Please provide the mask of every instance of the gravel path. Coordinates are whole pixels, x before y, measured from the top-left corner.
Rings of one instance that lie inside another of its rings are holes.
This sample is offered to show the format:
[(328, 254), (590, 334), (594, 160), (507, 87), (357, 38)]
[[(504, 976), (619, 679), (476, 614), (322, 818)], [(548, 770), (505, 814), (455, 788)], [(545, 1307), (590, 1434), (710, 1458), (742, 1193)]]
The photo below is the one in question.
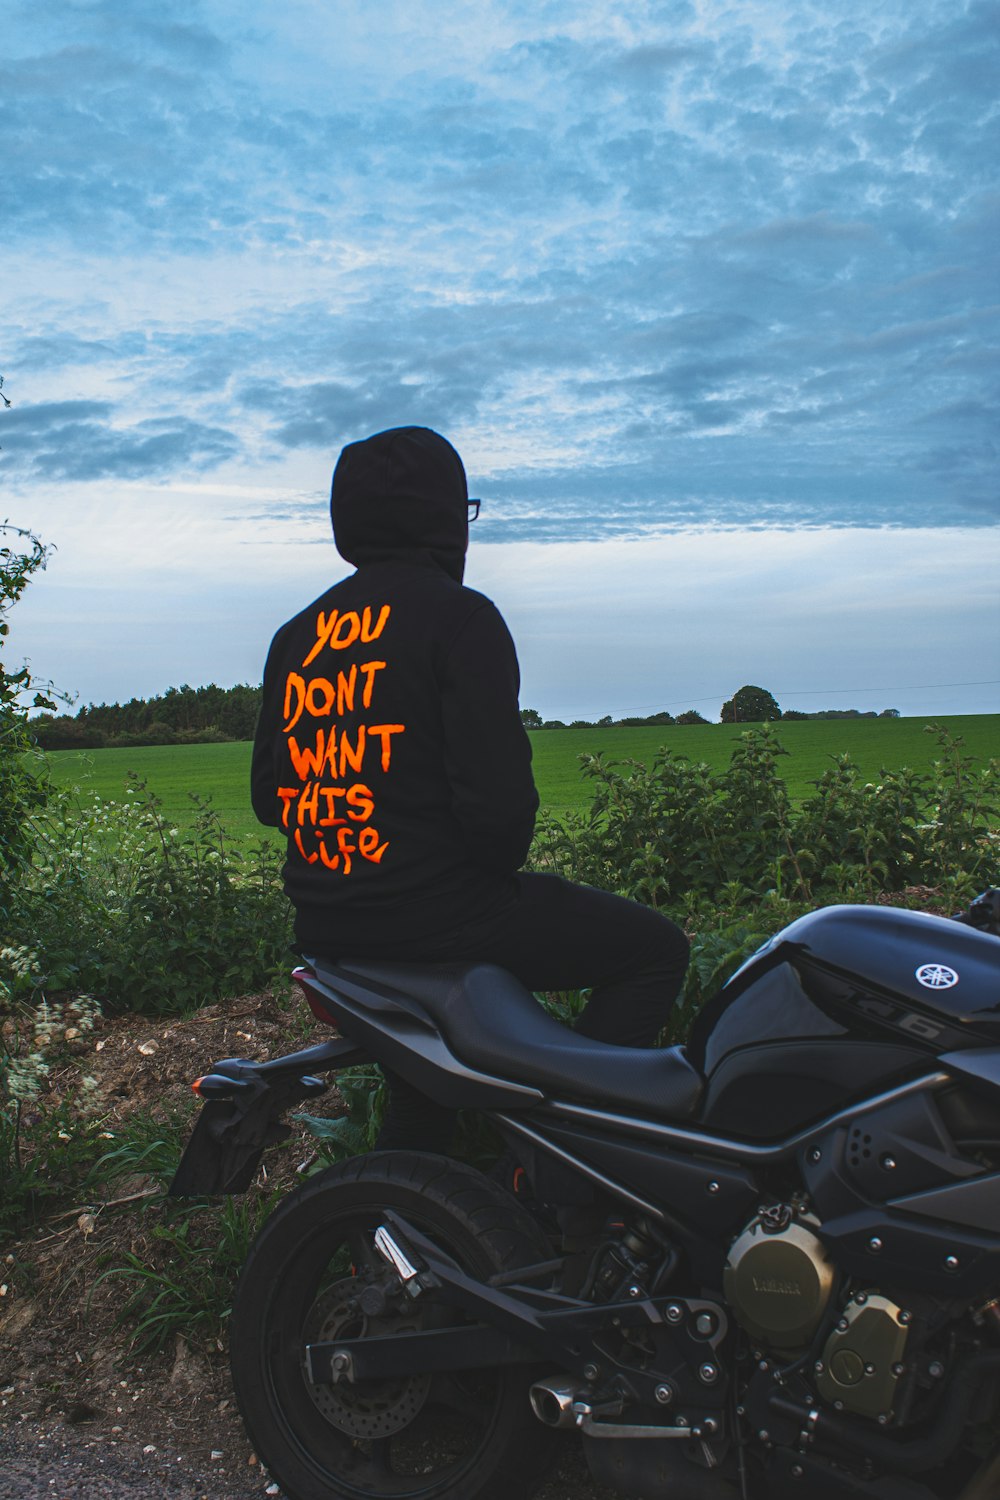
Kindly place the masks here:
[(25, 1423), (0, 1433), (0, 1500), (160, 1500), (262, 1500), (266, 1493), (267, 1480), (256, 1470), (256, 1478), (242, 1484), (225, 1474), (205, 1472), (180, 1453), (158, 1451), (148, 1455), (96, 1433), (65, 1426), (54, 1430)]
[[(224, 1467), (224, 1460), (207, 1466), (173, 1447), (157, 1447), (150, 1453), (88, 1427), (23, 1422), (0, 1429), (0, 1500), (269, 1500), (281, 1495), (257, 1466), (249, 1466), (243, 1475)], [(575, 1444), (570, 1439), (556, 1473), (538, 1493), (536, 1500), (615, 1500), (610, 1491), (593, 1485)]]

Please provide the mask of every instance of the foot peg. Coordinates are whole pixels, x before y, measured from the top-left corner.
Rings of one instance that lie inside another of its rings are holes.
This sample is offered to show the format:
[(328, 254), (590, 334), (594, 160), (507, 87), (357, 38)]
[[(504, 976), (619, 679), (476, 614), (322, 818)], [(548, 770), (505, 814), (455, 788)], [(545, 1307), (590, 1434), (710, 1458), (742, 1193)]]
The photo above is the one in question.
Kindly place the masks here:
[(591, 1438), (650, 1439), (677, 1439), (688, 1440), (697, 1435), (686, 1425), (665, 1426), (648, 1424), (622, 1424), (606, 1419), (621, 1415), (625, 1401), (619, 1398), (594, 1405), (584, 1395), (585, 1388), (570, 1381), (555, 1378), (534, 1383), (530, 1389), (530, 1401), (536, 1417), (547, 1426), (560, 1429), (574, 1429)]

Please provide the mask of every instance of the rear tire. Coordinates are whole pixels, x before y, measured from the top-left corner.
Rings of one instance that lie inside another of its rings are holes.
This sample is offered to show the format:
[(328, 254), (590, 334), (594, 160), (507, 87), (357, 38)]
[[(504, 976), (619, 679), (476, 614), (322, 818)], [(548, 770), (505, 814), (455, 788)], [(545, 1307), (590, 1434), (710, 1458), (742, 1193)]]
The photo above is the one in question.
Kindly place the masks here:
[(462, 1316), (426, 1298), (405, 1306), (397, 1297), (376, 1317), (365, 1316), (358, 1307), (357, 1292), (375, 1280), (395, 1286), (371, 1240), (386, 1208), (394, 1209), (479, 1278), (550, 1258), (548, 1242), (523, 1210), (481, 1174), (442, 1157), (401, 1152), (378, 1152), (337, 1165), (317, 1175), (281, 1203), (255, 1240), (239, 1282), (232, 1316), (231, 1363), (237, 1400), (254, 1449), (290, 1500), (525, 1500), (544, 1476), (556, 1436), (533, 1416), (527, 1395), (533, 1372), (518, 1366), (324, 1386), (310, 1384), (303, 1363), (307, 1342), (449, 1323)]

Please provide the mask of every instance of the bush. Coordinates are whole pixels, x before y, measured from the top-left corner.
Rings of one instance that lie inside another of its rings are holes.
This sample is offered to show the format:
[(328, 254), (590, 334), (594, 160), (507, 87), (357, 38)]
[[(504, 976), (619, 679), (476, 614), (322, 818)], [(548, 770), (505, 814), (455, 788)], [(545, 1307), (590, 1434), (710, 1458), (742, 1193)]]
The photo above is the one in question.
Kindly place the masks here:
[(590, 813), (542, 818), (533, 853), (533, 866), (622, 894), (672, 914), (694, 932), (684, 1014), (715, 989), (764, 938), (807, 909), (832, 902), (872, 902), (884, 893), (917, 886), (942, 888), (955, 908), (997, 877), (1000, 842), (1000, 760), (977, 769), (960, 740), (934, 727), (942, 752), (928, 776), (905, 769), (883, 772), (879, 783), (863, 782), (847, 756), (840, 758), (815, 784), (815, 791), (800, 807), (793, 807), (778, 767), (785, 752), (771, 729), (764, 725), (740, 736), (725, 774), (664, 749), (650, 766), (631, 760), (611, 764), (601, 755), (582, 755), (583, 773), (597, 783)]
[(41, 715), (30, 720), (30, 733), (35, 744), (42, 750), (90, 750), (102, 748), (105, 742), (104, 736), (97, 731), (92, 730), (75, 718), (65, 715), (54, 717), (50, 715)]
[[(35, 1098), (49, 1069), (49, 1057), (75, 1021), (80, 1031), (92, 1022), (86, 997), (74, 1003), (74, 1014), (60, 1017), (49, 1005), (41, 985), (42, 976), (38, 958), (30, 943), (19, 947), (12, 940), (13, 912), (30, 872), (36, 837), (36, 821), (51, 794), (44, 757), (34, 748), (28, 720), (29, 707), (54, 709), (53, 700), (37, 688), (27, 665), (13, 671), (0, 655), (0, 929), (8, 943), (0, 953), (0, 1230), (28, 1212), (60, 1175), (53, 1162), (60, 1152), (45, 1150), (24, 1153), (24, 1106)], [(10, 642), (9, 614), (35, 574), (45, 566), (49, 551), (31, 532), (0, 522), (0, 654)], [(65, 1130), (56, 1130), (55, 1140), (70, 1139)]]
[[(0, 655), (0, 921), (8, 914), (13, 893), (31, 854), (33, 843), (32, 817), (45, 805), (49, 790), (44, 758), (35, 752), (28, 722), (28, 697), (32, 707), (55, 708), (52, 699), (37, 689), (27, 665), (11, 671)], [(0, 653), (9, 646), (9, 612), (24, 592), (34, 574), (45, 567), (48, 550), (33, 534), (0, 522)]]
[(80, 1183), (99, 1154), (103, 1134), (100, 1120), (81, 1114), (79, 1098), (65, 1097), (56, 1100), (19, 1102), (14, 1109), (0, 1110), (0, 1245), (31, 1228), (67, 1194), (78, 1191)]
[(118, 1320), (133, 1325), (131, 1344), (139, 1352), (160, 1350), (181, 1335), (187, 1343), (222, 1349), (222, 1338), (231, 1310), (235, 1287), (252, 1242), (270, 1212), (276, 1207), (280, 1191), (268, 1195), (226, 1199), (222, 1205), (157, 1203), (157, 1219), (151, 1226), (141, 1253), (125, 1251), (122, 1264), (101, 1274), (94, 1286), (113, 1278), (122, 1279), (130, 1290)]
[(794, 808), (778, 766), (786, 752), (767, 725), (741, 735), (725, 774), (670, 750), (661, 751), (651, 767), (633, 760), (610, 764), (602, 755), (582, 755), (583, 773), (598, 783), (590, 813), (543, 818), (534, 851), (534, 864), (669, 910), (707, 906), (728, 889), (748, 908), (769, 892), (812, 906), (838, 900), (870, 901), (882, 892), (912, 885), (953, 885), (960, 897), (986, 883), (995, 875), (1000, 847), (1000, 759), (977, 771), (959, 739), (932, 725), (943, 751), (929, 775), (906, 770), (883, 771), (879, 783), (865, 782), (845, 755), (814, 784), (815, 793)]
[(245, 852), (230, 842), (209, 802), (192, 795), (198, 811), (194, 824), (183, 831), (169, 825), (158, 802), (140, 781), (133, 781), (123, 802), (94, 800), (86, 806), (73, 794), (58, 795), (37, 825), (36, 857), (20, 887), (12, 915), (14, 931), (37, 952), (49, 989), (85, 989), (99, 997), (105, 1009), (160, 1014), (185, 1012), (207, 1001), (266, 986), (282, 969), (291, 937), (290, 909), (281, 887), (279, 853), (266, 841)]
[(64, 1099), (44, 1105), (40, 1102), (53, 1062), (66, 1060), (68, 1049), (93, 1029), (99, 1008), (87, 994), (55, 1000), (47, 995), (37, 954), (27, 948), (7, 947), (0, 949), (0, 1237), (34, 1219), (42, 1202), (59, 1194), (94, 1154), (96, 1125), (87, 1118), (87, 1094), (95, 1088), (94, 1080), (83, 1075), (75, 1085), (75, 1100)]

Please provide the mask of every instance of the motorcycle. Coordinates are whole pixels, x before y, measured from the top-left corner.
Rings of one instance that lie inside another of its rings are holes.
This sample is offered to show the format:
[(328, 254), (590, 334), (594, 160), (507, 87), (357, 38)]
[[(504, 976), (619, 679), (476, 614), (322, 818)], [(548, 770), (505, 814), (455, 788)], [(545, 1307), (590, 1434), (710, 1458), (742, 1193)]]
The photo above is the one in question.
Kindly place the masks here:
[(505, 971), (490, 965), (415, 965), (307, 957), (293, 975), (316, 1017), (338, 1031), (328, 1042), (262, 1063), (227, 1058), (195, 1084), (205, 1102), (170, 1191), (175, 1194), (238, 1193), (251, 1184), (264, 1147), (288, 1133), (284, 1112), (326, 1088), (322, 1076), (373, 1059), (443, 1104), (487, 1115), (517, 1163), (505, 1182), (438, 1155), (378, 1150), (320, 1171), (280, 1203), (257, 1236), (239, 1282), (231, 1322), (232, 1380), (254, 1449), (291, 1500), (510, 1500), (533, 1492), (560, 1431), (577, 1433), (595, 1481), (636, 1500), (986, 1500), (1000, 1495), (1000, 894), (989, 890), (955, 921), (885, 906), (832, 906), (795, 920), (750, 957), (700, 1014), (686, 1048), (628, 1050), (581, 1038), (554, 1019)]

